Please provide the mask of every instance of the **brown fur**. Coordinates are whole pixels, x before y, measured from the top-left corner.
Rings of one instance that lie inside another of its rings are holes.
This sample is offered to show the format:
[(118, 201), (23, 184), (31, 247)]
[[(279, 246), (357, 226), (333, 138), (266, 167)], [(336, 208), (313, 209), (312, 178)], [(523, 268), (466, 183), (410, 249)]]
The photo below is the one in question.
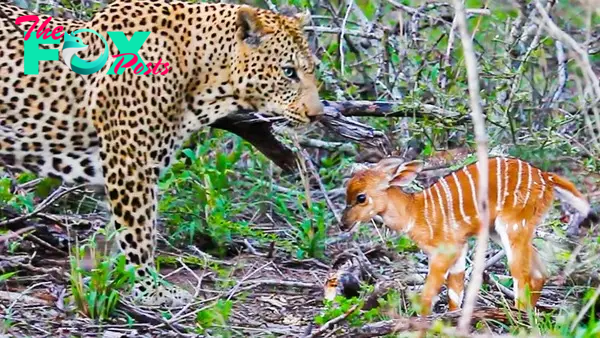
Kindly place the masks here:
[[(359, 171), (349, 180), (347, 190), (347, 204), (342, 221), (345, 230), (349, 230), (359, 222), (368, 221), (377, 215), (381, 216), (388, 227), (394, 230), (406, 232), (429, 257), (430, 270), (421, 298), (422, 313), (426, 315), (430, 311), (432, 300), (438, 293), (444, 282), (448, 282), (450, 311), (460, 307), (464, 285), (465, 258), (468, 238), (479, 233), (481, 225), (476, 198), (479, 171), (475, 163), (444, 177), (422, 192), (414, 194), (405, 193), (401, 188), (411, 182), (422, 169), (422, 163), (418, 161), (403, 163), (401, 159), (388, 158), (381, 161), (373, 168)], [(582, 213), (589, 214), (589, 204), (571, 182), (555, 174), (544, 172), (518, 159), (491, 158), (489, 162), (489, 175), (488, 200), (492, 238), (504, 246), (516, 287), (517, 307), (522, 308), (536, 303), (547, 276), (547, 272), (532, 243), (535, 228), (551, 207), (555, 189), (560, 197), (577, 206)], [(525, 293), (527, 287), (532, 294), (529, 298)]]

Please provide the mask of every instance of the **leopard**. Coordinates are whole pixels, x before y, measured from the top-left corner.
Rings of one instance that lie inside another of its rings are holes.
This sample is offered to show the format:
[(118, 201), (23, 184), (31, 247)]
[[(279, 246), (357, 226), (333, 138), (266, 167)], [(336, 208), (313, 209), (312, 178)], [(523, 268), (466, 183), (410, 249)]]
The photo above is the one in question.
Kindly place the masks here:
[[(311, 20), (309, 12), (282, 13), (242, 4), (210, 3), (195, 3), (173, 0), (115, 0), (93, 14), (89, 20), (51, 18), (46, 27), (50, 32), (60, 25), (69, 34), (81, 29), (94, 30), (77, 33), (77, 40), (88, 47), (75, 54), (85, 61), (98, 59), (107, 48), (99, 35), (104, 37), (111, 55), (119, 55), (119, 49), (106, 33), (121, 30), (129, 40), (137, 32), (150, 32), (137, 54), (149, 67), (161, 63), (163, 68), (159, 74), (136, 74), (134, 68), (108, 75), (111, 66), (120, 58), (110, 56), (102, 69), (90, 74), (78, 74), (64, 60), (38, 61), (38, 74), (25, 74), (24, 35), (35, 22), (16, 23), (17, 18), (27, 15), (38, 15), (40, 24), (50, 18), (5, 2), (0, 5), (0, 164), (9, 170), (33, 172), (39, 176), (59, 179), (65, 184), (86, 184), (98, 187), (105, 193), (109, 217), (108, 225), (116, 230), (117, 253), (124, 255), (128, 266), (135, 270), (135, 279), (130, 295), (138, 305), (181, 306), (193, 300), (193, 296), (182, 287), (164, 282), (163, 277), (157, 279), (156, 265), (158, 180), (174, 161), (177, 151), (193, 134), (223, 118), (237, 114), (254, 114), (294, 129), (309, 126), (323, 115), (324, 108), (320, 100), (316, 72), (317, 60), (308, 43), (305, 27)], [(63, 49), (63, 39), (54, 44), (39, 44), (38, 49)]]

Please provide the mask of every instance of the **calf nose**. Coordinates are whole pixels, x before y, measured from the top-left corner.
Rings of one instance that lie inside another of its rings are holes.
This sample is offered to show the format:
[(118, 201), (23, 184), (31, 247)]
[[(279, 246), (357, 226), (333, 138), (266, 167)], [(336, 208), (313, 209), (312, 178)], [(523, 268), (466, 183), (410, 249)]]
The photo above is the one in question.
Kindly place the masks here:
[(343, 231), (347, 231), (352, 227), (352, 223), (348, 221), (347, 212), (348, 209), (346, 208), (343, 212), (341, 219), (340, 225), (340, 229)]

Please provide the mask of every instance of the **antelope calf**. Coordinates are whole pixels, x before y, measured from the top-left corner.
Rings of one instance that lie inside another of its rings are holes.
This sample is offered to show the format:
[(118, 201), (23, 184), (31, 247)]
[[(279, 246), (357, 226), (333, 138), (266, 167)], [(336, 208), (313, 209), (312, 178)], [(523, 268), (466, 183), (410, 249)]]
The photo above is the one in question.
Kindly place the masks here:
[[(393, 230), (405, 232), (429, 256), (429, 271), (421, 297), (421, 314), (425, 315), (430, 313), (433, 298), (437, 296), (443, 283), (447, 280), (450, 311), (461, 308), (463, 296), (466, 257), (469, 237), (477, 235), (481, 227), (477, 206), (478, 165), (471, 164), (442, 178), (422, 192), (411, 194), (400, 189), (414, 180), (423, 167), (423, 163), (419, 161), (403, 163), (403, 159), (391, 157), (382, 160), (373, 167), (356, 170), (348, 183), (345, 209), (342, 220), (343, 230), (348, 231), (355, 227), (358, 223), (368, 221), (377, 216), (381, 216), (386, 226)], [(490, 237), (505, 249), (513, 281), (517, 308), (523, 309), (528, 305), (535, 305), (548, 274), (532, 243), (535, 228), (547, 213), (552, 204), (554, 192), (562, 199), (591, 220), (597, 221), (597, 216), (591, 213), (589, 203), (570, 181), (556, 174), (545, 172), (519, 159), (495, 157), (489, 160), (489, 183)]]

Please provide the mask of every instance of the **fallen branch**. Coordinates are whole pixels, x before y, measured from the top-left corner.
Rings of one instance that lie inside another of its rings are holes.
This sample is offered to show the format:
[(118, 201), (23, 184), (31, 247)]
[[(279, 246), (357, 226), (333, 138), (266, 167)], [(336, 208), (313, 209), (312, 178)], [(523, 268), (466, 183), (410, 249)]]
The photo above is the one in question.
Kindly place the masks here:
[(290, 172), (295, 170), (295, 153), (276, 139), (272, 131), (270, 123), (262, 121), (257, 122), (253, 116), (248, 116), (244, 114), (232, 115), (219, 119), (210, 126), (231, 132), (239, 136), (249, 142), (268, 158), (285, 171)]
[(329, 330), (331, 326), (332, 327), (336, 324), (343, 321), (347, 318), (358, 309), (359, 309), (360, 305), (361, 304), (355, 304), (343, 314), (337, 317), (330, 320), (322, 325), (318, 330), (307, 336), (307, 338), (312, 338), (319, 337)]
[[(325, 111), (319, 122), (324, 128), (345, 139), (364, 144), (370, 147), (381, 149), (389, 147), (389, 142), (384, 133), (378, 130), (349, 117), (398, 117), (431, 118), (447, 122), (448, 118), (457, 124), (463, 123), (469, 119), (468, 115), (448, 110), (429, 104), (409, 104), (398, 102), (350, 101), (322, 101), (325, 107)], [(216, 121), (210, 126), (234, 133), (249, 142), (267, 157), (286, 172), (296, 172), (296, 154), (276, 138), (272, 128), (272, 121), (259, 119), (253, 114), (246, 112), (238, 112), (240, 113), (227, 116)], [(316, 143), (312, 141), (308, 146), (325, 146), (330, 149), (338, 144), (332, 143)], [(351, 150), (340, 145), (339, 150), (349, 152)]]
[(434, 105), (428, 104), (411, 104), (403, 102), (389, 102), (367, 101), (322, 101), (325, 106), (338, 112), (342, 115), (347, 117), (358, 116), (383, 117), (410, 117), (419, 118), (454, 119), (458, 122), (463, 122), (463, 119), (468, 119), (468, 116), (458, 112), (450, 111)]
[(317, 289), (321, 289), (320, 285), (315, 283), (311, 283), (292, 281), (281, 280), (259, 279), (253, 280), (247, 280), (240, 283), (241, 284), (255, 284), (255, 286), (276, 286), (295, 287), (304, 288)]
[(46, 268), (33, 266), (31, 263), (31, 258), (28, 256), (6, 256), (0, 255), (0, 271), (4, 273), (16, 270), (23, 269), (27, 270), (31, 272), (45, 274), (53, 277), (58, 280), (62, 280), (64, 277), (64, 269), (59, 267), (48, 267)]
[(320, 119), (320, 123), (327, 129), (344, 138), (378, 148), (388, 146), (389, 142), (384, 133), (357, 121), (349, 118), (344, 115), (344, 111), (331, 106), (326, 106), (324, 116)]
[(332, 142), (315, 139), (307, 138), (302, 138), (298, 141), (300, 145), (306, 148), (317, 148), (326, 150), (331, 151), (339, 151), (349, 155), (353, 156), (357, 155), (357, 152), (353, 145), (349, 143), (337, 142)]
[(36, 227), (36, 226), (31, 225), (20, 229), (13, 232), (9, 232), (8, 234), (0, 236), (0, 244), (1, 246), (4, 242), (4, 245), (8, 244), (6, 242), (11, 239), (15, 237), (17, 237), (24, 233), (31, 231), (35, 231)]
[(58, 200), (64, 196), (70, 193), (87, 185), (88, 184), (83, 184), (68, 188), (61, 187), (54, 192), (37, 206), (35, 210), (29, 213), (10, 219), (0, 222), (0, 227), (5, 227), (9, 225), (21, 222), (33, 217)]
[(7, 291), (0, 291), (0, 301), (4, 301), (13, 303), (17, 301), (20, 306), (46, 306), (51, 305), (49, 301), (19, 293)]
[[(279, 141), (275, 136), (272, 129), (272, 124), (270, 121), (258, 120), (255, 115), (241, 112), (220, 119), (213, 123), (212, 127), (229, 131), (241, 137), (250, 143), (277, 165), (287, 172), (292, 172), (296, 170), (296, 154), (290, 149)], [(344, 138), (374, 146), (379, 146), (385, 144), (385, 137), (383, 133), (373, 128), (352, 119), (345, 118), (342, 113), (336, 109), (330, 110), (321, 118), (321, 123), (329, 130)]]
[[(368, 324), (353, 330), (341, 337), (365, 338), (370, 337), (375, 337), (393, 334), (400, 332), (415, 331), (425, 331), (431, 328), (436, 320), (450, 321), (452, 325), (456, 325), (462, 313), (461, 311), (454, 311), (443, 314), (425, 317), (404, 317)], [(481, 307), (473, 310), (471, 319), (475, 322), (485, 320), (493, 320), (506, 322), (510, 317), (505, 310), (492, 307)], [(526, 316), (523, 312), (521, 316)]]

